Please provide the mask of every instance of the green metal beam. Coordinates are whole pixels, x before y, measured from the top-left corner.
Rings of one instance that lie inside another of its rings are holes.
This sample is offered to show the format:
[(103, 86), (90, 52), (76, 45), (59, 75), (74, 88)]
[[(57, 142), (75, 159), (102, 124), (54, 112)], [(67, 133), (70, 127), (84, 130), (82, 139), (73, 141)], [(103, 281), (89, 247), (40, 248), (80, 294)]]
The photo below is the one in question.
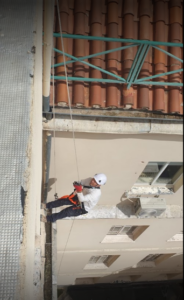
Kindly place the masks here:
[(166, 54), (171, 57), (172, 57), (177, 60), (181, 62), (182, 64), (183, 62), (183, 60), (170, 53), (167, 51), (156, 46), (154, 46), (152, 47)]
[[(140, 52), (136, 58), (135, 66), (133, 71), (132, 74), (129, 79), (126, 80), (129, 81), (127, 88), (128, 89), (130, 88), (131, 84), (133, 84), (135, 80), (138, 76), (145, 59), (146, 56), (150, 46), (148, 45), (141, 45), (140, 48), (141, 46)], [(135, 62), (135, 59), (134, 60)]]
[[(105, 70), (101, 68), (89, 63), (82, 60), (79, 61), (84, 64), (89, 66), (90, 67), (98, 70), (106, 74), (116, 78), (125, 83), (126, 81), (125, 79), (115, 74)], [(73, 59), (75, 63), (76, 60), (78, 63), (78, 58), (75, 57), (69, 54), (65, 53), (64, 54), (64, 55), (68, 57)], [(64, 53), (63, 52), (55, 48), (54, 47), (54, 51), (58, 52), (63, 54)]]
[(135, 76), (134, 81), (136, 80), (139, 74), (145, 59), (149, 50), (150, 46), (148, 45), (143, 45), (146, 46), (143, 50), (144, 50), (143, 57), (138, 68), (137, 72)]
[[(138, 46), (138, 44), (132, 44), (130, 45), (124, 46), (117, 48), (112, 49), (97, 53), (82, 57), (78, 58), (77, 57), (77, 61), (81, 61), (87, 59), (94, 58), (94, 57), (110, 53), (117, 51), (122, 51), (120, 50), (129, 49), (127, 48)], [(62, 63), (55, 64), (50, 67), (54, 68), (53, 67), (63, 66), (64, 64), (64, 62)], [(66, 64), (69, 64), (74, 62), (76, 61), (72, 60), (70, 61), (66, 61)], [(57, 49), (57, 51), (55, 50), (57, 52), (63, 54), (63, 52)], [(65, 53), (66, 54), (64, 55), (69, 57), (69, 54)], [(56, 49), (55, 47), (54, 49)]]
[(181, 72), (183, 72), (183, 69), (177, 69), (179, 70), (175, 70), (159, 74), (147, 77), (146, 77), (139, 79), (136, 80), (135, 79), (134, 84), (138, 84), (136, 83), (144, 81), (146, 80), (149, 80), (155, 78), (161, 77), (162, 76), (169, 75)]
[(131, 67), (129, 74), (127, 78), (127, 80), (129, 80), (131, 76), (133, 71), (136, 66), (135, 66), (138, 59), (140, 53), (142, 49), (143, 45), (139, 45), (137, 52)]
[[(77, 81), (90, 82), (94, 82), (111, 83), (119, 83), (124, 84), (119, 80), (106, 79), (98, 78), (93, 78), (75, 77), (67, 77), (68, 81)], [(172, 86), (181, 86), (182, 88), (183, 84), (182, 83), (170, 82), (162, 82), (146, 81), (142, 81), (140, 82), (136, 82), (135, 84), (154, 85)], [(51, 79), (62, 80), (66, 80), (66, 77), (64, 76), (51, 76)], [(130, 82), (126, 82), (127, 84)]]
[[(156, 46), (160, 45), (172, 47), (183, 47), (183, 43), (179, 43), (164, 42), (156, 41), (141, 40), (127, 39), (117, 38), (103, 37), (91, 36), (68, 34), (62, 34), (62, 37), (65, 38), (79, 39), (96, 40), (104, 41), (109, 42), (117, 42), (128, 43), (145, 44), (152, 46)], [(53, 36), (56, 37), (61, 37), (61, 34), (59, 33), (54, 33)]]
[[(92, 78), (74, 77), (68, 77), (68, 80), (73, 81), (93, 82), (114, 83), (123, 83), (127, 84), (128, 90), (132, 84), (156, 85), (169, 86), (183, 86), (183, 83), (173, 82), (160, 82), (150, 81), (150, 79), (158, 78), (162, 76), (183, 72), (183, 69), (180, 69), (159, 74), (139, 79), (137, 79), (138, 77), (147, 54), (151, 46), (158, 50), (175, 59), (183, 63), (183, 60), (179, 58), (165, 50), (164, 50), (157, 46), (179, 47), (183, 47), (183, 43), (177, 43), (163, 42), (143, 40), (138, 40), (126, 39), (103, 37), (89, 36), (66, 34), (62, 34), (62, 38), (84, 39), (91, 40), (97, 40), (109, 42), (114, 42), (131, 43), (128, 45), (108, 50), (101, 52), (78, 58), (55, 48), (53, 49), (57, 52), (62, 54), (71, 59), (65, 62), (66, 65), (72, 63), (76, 62), (80, 62), (90, 67), (98, 70), (108, 75), (117, 78), (115, 79)], [(98, 56), (110, 53), (117, 51), (121, 51), (135, 46), (139, 46), (138, 50), (135, 57), (127, 79), (127, 80), (117, 75), (87, 62), (85, 60)], [(66, 76), (52, 76), (50, 77), (59, 80), (66, 80)], [(56, 64), (51, 67), (56, 67), (63, 66), (64, 62)], [(54, 37), (61, 37), (60, 33), (54, 33)]]

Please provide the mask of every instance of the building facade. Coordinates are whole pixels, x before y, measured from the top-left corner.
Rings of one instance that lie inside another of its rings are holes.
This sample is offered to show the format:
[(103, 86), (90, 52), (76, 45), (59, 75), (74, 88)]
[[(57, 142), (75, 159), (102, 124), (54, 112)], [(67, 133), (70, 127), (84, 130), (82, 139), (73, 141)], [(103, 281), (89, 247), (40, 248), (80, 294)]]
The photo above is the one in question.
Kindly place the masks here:
[[(98, 129), (102, 127), (101, 121), (92, 121), (74, 120), (74, 127), (78, 121), (85, 132), (75, 132), (75, 142), (80, 179), (90, 177), (99, 172), (104, 172), (108, 179), (106, 185), (102, 187), (102, 196), (97, 206), (86, 215), (57, 221), (57, 282), (58, 286), (77, 284), (110, 283), (128, 281), (162, 280), (182, 278), (182, 260), (183, 218), (182, 214), (183, 204), (183, 195), (182, 178), (183, 174), (182, 151), (182, 124), (157, 125), (157, 133), (147, 133), (144, 127), (149, 125), (147, 120), (141, 127), (139, 122), (134, 123), (136, 129), (131, 130), (131, 123), (121, 122), (122, 129), (114, 133), (107, 133), (112, 131), (113, 121), (107, 123), (106, 132), (96, 133), (94, 127), (94, 122), (98, 123)], [(54, 138), (53, 131), (50, 131), (52, 135), (52, 144), (49, 181), (48, 201), (54, 200), (55, 188), (60, 197), (73, 191), (73, 181), (77, 180), (77, 173), (72, 132), (56, 130)], [(57, 129), (70, 120), (56, 119)], [(52, 121), (45, 123), (45, 130), (52, 126)], [(136, 206), (140, 199), (141, 205), (139, 212)], [(145, 203), (149, 200), (151, 204), (145, 208)], [(165, 133), (158, 133), (163, 131), (165, 125)], [(170, 132), (173, 125), (173, 133)], [(145, 132), (141, 134), (141, 130)]]

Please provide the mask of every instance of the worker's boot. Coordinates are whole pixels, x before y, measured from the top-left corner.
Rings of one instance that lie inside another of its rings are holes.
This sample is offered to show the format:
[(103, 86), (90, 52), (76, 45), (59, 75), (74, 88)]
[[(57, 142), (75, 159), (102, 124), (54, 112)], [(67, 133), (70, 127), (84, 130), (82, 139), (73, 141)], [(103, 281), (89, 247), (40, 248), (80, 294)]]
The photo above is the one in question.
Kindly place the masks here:
[(40, 221), (43, 222), (47, 223), (47, 218), (45, 216), (41, 215), (40, 216)]
[(49, 212), (49, 209), (46, 208), (46, 204), (45, 203), (41, 203), (41, 204), (40, 208), (46, 210), (44, 211)]

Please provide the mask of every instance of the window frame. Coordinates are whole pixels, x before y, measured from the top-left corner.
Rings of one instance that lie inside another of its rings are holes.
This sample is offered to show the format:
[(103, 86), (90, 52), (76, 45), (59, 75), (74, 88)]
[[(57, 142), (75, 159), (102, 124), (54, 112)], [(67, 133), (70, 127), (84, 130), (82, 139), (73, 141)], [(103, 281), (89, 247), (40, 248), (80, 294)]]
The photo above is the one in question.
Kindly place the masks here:
[[(173, 183), (156, 183), (156, 180), (161, 176), (164, 171), (169, 165), (169, 164), (173, 162), (165, 162), (165, 163), (159, 172), (156, 174), (151, 183), (140, 182), (136, 182), (135, 181), (134, 186), (143, 186), (148, 187), (146, 186), (157, 187), (166, 187), (170, 189), (175, 187), (174, 186), (180, 179), (183, 175), (183, 172), (177, 177)], [(138, 180), (141, 175), (146, 167), (150, 163), (160, 163), (157, 161), (153, 162), (148, 162), (144, 169), (142, 171), (137, 180)], [(174, 175), (175, 176), (177, 173)]]
[[(86, 265), (85, 264), (84, 270), (100, 270), (98, 269), (104, 270), (102, 269), (107, 269), (121, 256), (119, 255), (98, 255), (96, 256), (91, 256), (91, 257)], [(90, 262), (92, 261), (96, 261), (94, 263)]]
[[(145, 230), (149, 228), (149, 225), (130, 225), (126, 224), (128, 225), (115, 225), (111, 226), (109, 230), (101, 242), (102, 244), (106, 244), (110, 243), (110, 244), (114, 243), (134, 242), (143, 234)], [(118, 228), (120, 229), (115, 231), (118, 233), (113, 233), (113, 228)], [(125, 228), (125, 231), (127, 227), (127, 233), (125, 233), (121, 234), (121, 233)]]

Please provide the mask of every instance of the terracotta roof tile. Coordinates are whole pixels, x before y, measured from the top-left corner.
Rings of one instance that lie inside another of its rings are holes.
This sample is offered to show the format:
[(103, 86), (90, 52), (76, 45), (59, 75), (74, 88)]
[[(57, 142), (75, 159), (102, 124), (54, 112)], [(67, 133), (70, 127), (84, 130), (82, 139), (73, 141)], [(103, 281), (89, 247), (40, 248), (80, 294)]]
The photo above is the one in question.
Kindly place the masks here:
[[(69, 14), (65, 12), (62, 12), (60, 13), (61, 25), (63, 33), (68, 33), (68, 16)], [(56, 32), (60, 32), (59, 22), (57, 20), (56, 27)]]
[(178, 24), (182, 25), (182, 16), (181, 7), (175, 6), (174, 7), (170, 7), (169, 12), (169, 20), (170, 24), (176, 23), (180, 23)]
[(86, 10), (89, 11), (91, 10), (91, 2), (93, 1), (89, 0), (86, 0)]
[(118, 24), (118, 3), (116, 2), (109, 2), (108, 5), (108, 9), (107, 13), (108, 15), (107, 20), (107, 24), (114, 23)]
[(170, 7), (181, 7), (181, 0), (170, 0), (169, 3)]
[(85, 15), (86, 11), (86, 0), (77, 0), (77, 1), (75, 0), (74, 3), (74, 13), (84, 13)]
[(151, 7), (152, 3), (151, 0), (140, 0), (139, 11), (139, 17), (144, 16), (146, 16), (150, 17), (151, 15)]
[(122, 66), (123, 76), (126, 80), (127, 78), (132, 65), (133, 60), (127, 59), (123, 61)]
[(106, 34), (106, 14), (102, 14), (102, 35), (105, 36)]
[(143, 85), (144, 86), (139, 86), (138, 89), (138, 99), (137, 108), (140, 109), (147, 109), (145, 110), (149, 109), (149, 89), (148, 87)]
[(180, 110), (180, 114), (183, 114), (183, 96), (180, 92), (179, 96)]
[[(149, 40), (165, 42), (174, 42), (179, 43), (183, 41), (183, 1), (175, 0), (166, 1), (158, 0), (101, 0), (59, 0), (61, 24), (63, 33), (77, 34), (120, 38)], [(138, 85), (132, 85), (128, 90), (125, 84), (69, 81), (69, 92), (73, 105), (91, 107), (115, 107), (126, 108), (128, 105), (135, 109), (145, 109), (162, 111), (168, 113), (183, 113), (182, 98), (183, 88), (181, 87)], [(137, 51), (138, 46), (124, 50), (110, 53), (86, 60), (88, 62), (125, 78), (127, 78)], [(169, 71), (176, 70), (184, 66), (177, 60), (168, 56), (162, 52), (151, 47), (146, 57), (138, 78), (159, 74)], [(80, 57), (126, 45), (119, 42), (109, 42), (93, 40), (76, 40), (64, 38), (64, 47), (66, 52), (77, 57)], [(67, 65), (68, 76), (81, 77), (104, 78), (114, 78), (79, 62)], [(66, 81), (56, 80), (55, 85), (56, 101), (58, 105), (68, 105), (68, 101), (66, 85)], [(160, 78), (156, 78), (157, 81), (183, 82), (183, 72), (179, 74), (165, 75)], [(160, 46), (160, 48), (170, 51), (174, 55), (183, 58), (183, 53), (179, 47), (172, 47)], [(54, 69), (54, 74), (65, 76), (65, 70), (63, 65)], [(60, 53), (55, 53), (55, 62), (59, 63), (63, 62), (63, 57)], [(56, 48), (62, 50), (60, 38), (54, 38), (54, 43), (56, 43)], [(55, 31), (59, 33), (59, 28), (57, 18), (57, 12), (56, 10), (55, 23)], [(51, 82), (51, 105), (53, 102), (52, 98), (53, 93)], [(66, 56), (65, 60), (70, 60)]]
[(85, 35), (85, 14), (80, 12), (75, 14), (74, 25), (74, 34), (83, 35)]
[(102, 12), (104, 15), (107, 11), (106, 0), (101, 0), (102, 4)]
[(107, 36), (117, 38), (118, 36), (118, 24), (116, 23), (111, 23), (107, 25)]
[(165, 18), (165, 24), (167, 24), (168, 26), (169, 22), (169, 2), (164, 2), (164, 6)]
[(174, 23), (170, 25), (170, 41), (174, 42), (176, 43), (181, 42), (181, 25), (178, 23)]
[(145, 40), (149, 40), (150, 38), (150, 17), (146, 15), (144, 15), (140, 17), (140, 24), (139, 22), (140, 26), (139, 33), (139, 38)]
[(89, 35), (90, 31), (89, 20), (89, 16), (88, 12), (86, 12), (85, 17), (85, 34)]
[(164, 1), (157, 1), (154, 6), (154, 22), (162, 21), (165, 22), (165, 8)]
[(118, 17), (121, 18), (123, 17), (123, 1), (118, 1)]
[(118, 1), (120, 0), (107, 0), (107, 4), (112, 3), (110, 2), (114, 2), (118, 4)]
[(122, 102), (123, 106), (129, 105), (133, 106), (134, 102), (134, 91), (133, 87), (130, 87), (128, 90), (125, 85), (124, 87), (123, 85), (122, 90), (122, 94), (123, 100)]
[[(68, 33), (73, 34), (74, 30), (74, 19), (73, 10), (71, 9), (69, 9), (68, 24)], [(70, 40), (72, 40), (71, 38)]]
[(124, 0), (123, 3), (124, 1), (123, 5), (124, 3), (123, 10), (123, 15), (130, 14), (134, 15), (134, 0)]
[(123, 36), (122, 26), (123, 22), (122, 18), (119, 17), (118, 20), (118, 36), (121, 37)]
[(98, 0), (93, 0), (91, 4), (91, 24), (95, 23), (99, 23), (102, 24), (102, 2)]
[(131, 14), (127, 14), (124, 16), (123, 23), (123, 36), (126, 40), (126, 38), (129, 39), (133, 39), (134, 37), (134, 22), (133, 15)]
[(177, 88), (170, 88), (169, 91), (169, 101), (168, 108), (169, 112), (174, 113), (180, 113), (180, 104), (179, 89)]
[[(177, 47), (171, 47), (170, 52), (172, 54), (179, 58), (181, 58), (181, 48)], [(174, 65), (178, 65), (179, 68), (181, 68), (181, 63), (177, 60), (174, 58), (170, 57), (169, 60), (169, 64), (170, 66)]]
[(160, 87), (155, 87), (154, 89), (153, 98), (154, 96), (153, 101), (154, 99), (153, 104), (153, 110), (162, 111), (163, 111), (167, 108), (165, 106), (164, 95), (165, 91), (164, 87), (162, 87), (158, 86)]
[[(74, 0), (69, 0), (68, 3), (68, 5), (70, 9), (74, 9)], [(60, 1), (59, 4), (60, 6)]]
[(69, 4), (68, 0), (61, 0), (63, 1), (60, 0), (59, 3), (60, 12), (64, 12), (69, 14)]
[(134, 21), (139, 21), (139, 15), (138, 8), (139, 10), (138, 1), (136, 0), (134, 0)]

